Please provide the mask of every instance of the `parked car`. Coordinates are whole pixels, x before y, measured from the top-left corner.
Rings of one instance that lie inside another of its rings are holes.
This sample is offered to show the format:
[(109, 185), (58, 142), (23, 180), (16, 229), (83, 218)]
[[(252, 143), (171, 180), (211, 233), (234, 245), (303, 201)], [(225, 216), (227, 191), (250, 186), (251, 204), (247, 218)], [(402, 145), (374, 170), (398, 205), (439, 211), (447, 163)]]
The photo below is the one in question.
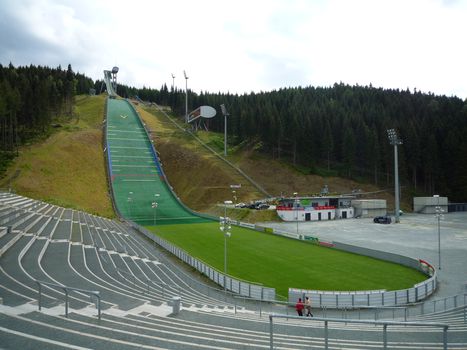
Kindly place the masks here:
[(269, 208), (269, 205), (264, 203), (260, 203), (256, 205), (255, 209), (258, 210), (264, 210)]
[(387, 224), (391, 224), (391, 217), (387, 216), (378, 216), (373, 219), (374, 223)]
[(244, 208), (248, 206), (244, 203), (242, 202), (241, 202), (234, 205), (236, 206), (234, 207), (239, 208)]

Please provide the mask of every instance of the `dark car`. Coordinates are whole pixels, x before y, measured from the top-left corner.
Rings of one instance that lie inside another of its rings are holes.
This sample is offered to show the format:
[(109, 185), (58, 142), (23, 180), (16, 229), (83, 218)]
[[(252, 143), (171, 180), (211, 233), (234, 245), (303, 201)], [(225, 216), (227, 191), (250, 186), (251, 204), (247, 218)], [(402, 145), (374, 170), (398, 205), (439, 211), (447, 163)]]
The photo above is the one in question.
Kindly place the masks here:
[(256, 205), (256, 209), (259, 210), (264, 210), (269, 208), (269, 205), (264, 203), (260, 203)]
[(387, 216), (378, 216), (373, 219), (374, 223), (387, 224), (391, 224), (391, 217)]

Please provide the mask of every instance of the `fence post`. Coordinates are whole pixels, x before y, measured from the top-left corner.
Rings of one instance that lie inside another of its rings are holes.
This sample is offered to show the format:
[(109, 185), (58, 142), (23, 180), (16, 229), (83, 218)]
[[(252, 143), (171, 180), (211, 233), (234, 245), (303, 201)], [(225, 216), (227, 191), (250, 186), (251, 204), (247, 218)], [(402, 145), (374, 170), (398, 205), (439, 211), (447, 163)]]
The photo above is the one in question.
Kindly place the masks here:
[(67, 319), (68, 317), (68, 292), (67, 288), (64, 288), (65, 294), (65, 313)]
[(446, 327), (443, 327), (443, 349), (445, 350), (449, 349), (447, 347), (447, 334), (448, 326), (444, 326)]
[(383, 349), (386, 350), (387, 348), (387, 324), (384, 324), (383, 327)]
[(328, 322), (327, 320), (323, 321), (325, 322), (324, 334), (325, 338), (325, 350), (328, 350)]
[[(38, 285), (38, 303), (39, 311), (41, 311), (41, 286), (40, 282), (36, 281)], [(464, 310), (465, 312), (465, 309)]]
[(270, 327), (270, 350), (273, 350), (274, 346), (273, 348), (273, 315), (269, 315)]
[(101, 318), (101, 305), (100, 294), (96, 294), (97, 298), (98, 306), (98, 319), (100, 322)]

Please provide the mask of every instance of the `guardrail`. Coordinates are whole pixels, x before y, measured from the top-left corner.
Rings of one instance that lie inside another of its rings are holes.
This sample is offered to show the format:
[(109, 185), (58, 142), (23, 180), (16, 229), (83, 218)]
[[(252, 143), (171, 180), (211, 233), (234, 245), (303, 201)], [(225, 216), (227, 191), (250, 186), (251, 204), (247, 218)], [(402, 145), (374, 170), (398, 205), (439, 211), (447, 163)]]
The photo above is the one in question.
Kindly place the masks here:
[(355, 320), (349, 319), (325, 318), (315, 317), (309, 318), (296, 316), (280, 315), (269, 315), (270, 330), (270, 349), (274, 350), (274, 325), (273, 320), (274, 318), (291, 319), (298, 319), (304, 321), (324, 321), (324, 348), (327, 350), (329, 347), (328, 324), (329, 322), (342, 323), (353, 323), (373, 325), (383, 325), (383, 333), (382, 337), (383, 349), (387, 349), (387, 330), (388, 326), (393, 326), (400, 325), (404, 326), (427, 327), (443, 328), (443, 349), (447, 350), (447, 333), (449, 325), (440, 323), (418, 322), (408, 322), (386, 321)]
[(101, 320), (101, 299), (99, 291), (93, 291), (70, 287), (57, 284), (43, 281), (35, 280), (38, 286), (38, 307), (40, 312), (42, 308), (42, 285), (58, 288), (63, 290), (65, 294), (65, 315), (68, 319), (68, 297), (69, 291), (75, 291), (87, 294), (91, 296), (95, 296), (97, 301), (96, 307), (98, 311), (98, 319)]

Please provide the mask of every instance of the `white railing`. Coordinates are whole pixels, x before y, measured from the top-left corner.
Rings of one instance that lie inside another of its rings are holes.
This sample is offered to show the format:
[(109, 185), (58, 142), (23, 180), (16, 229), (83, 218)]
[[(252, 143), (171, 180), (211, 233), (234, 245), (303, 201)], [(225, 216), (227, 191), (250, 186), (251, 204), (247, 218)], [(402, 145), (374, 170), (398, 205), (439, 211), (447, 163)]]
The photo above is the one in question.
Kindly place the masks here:
[(324, 349), (328, 350), (329, 346), (328, 324), (329, 322), (349, 324), (348, 323), (375, 325), (379, 325), (383, 326), (382, 339), (383, 349), (387, 350), (387, 330), (388, 326), (396, 326), (400, 325), (408, 327), (427, 327), (442, 328), (443, 332), (443, 349), (448, 350), (447, 332), (450, 325), (440, 323), (422, 322), (409, 322), (387, 321), (354, 320), (350, 319), (325, 318), (315, 317), (311, 318), (283, 315), (269, 315), (270, 329), (270, 350), (274, 350), (274, 327), (273, 318), (291, 319), (298, 319), (304, 321), (322, 321), (324, 324)]
[(38, 308), (40, 312), (42, 308), (42, 285), (62, 289), (65, 294), (65, 316), (68, 317), (69, 302), (68, 297), (70, 291), (74, 291), (83, 293), (87, 294), (91, 296), (95, 296), (97, 301), (96, 306), (98, 313), (98, 319), (101, 320), (101, 299), (99, 291), (93, 291), (76, 288), (43, 281), (35, 280), (38, 286)]

